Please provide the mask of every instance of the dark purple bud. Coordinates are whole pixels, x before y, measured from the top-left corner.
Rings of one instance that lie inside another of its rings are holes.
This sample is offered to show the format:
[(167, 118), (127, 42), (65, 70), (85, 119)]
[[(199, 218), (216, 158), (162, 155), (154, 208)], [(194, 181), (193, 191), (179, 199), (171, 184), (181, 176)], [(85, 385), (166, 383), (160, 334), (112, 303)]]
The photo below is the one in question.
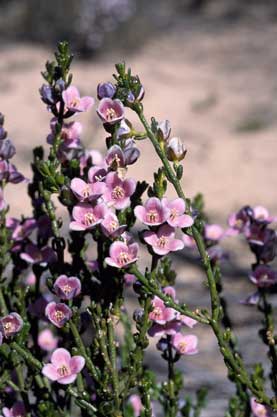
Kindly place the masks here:
[(144, 310), (139, 308), (135, 309), (135, 310), (133, 314), (133, 318), (135, 322), (136, 321), (138, 323), (142, 322), (142, 321), (144, 317)]
[(13, 164), (9, 164), (8, 167), (9, 179), (8, 177), (10, 183), (16, 184), (21, 182), (27, 179), (17, 170), (17, 169)]
[(41, 88), (39, 90), (41, 97), (41, 98), (44, 103), (48, 105), (52, 105), (55, 104), (55, 100), (53, 92), (53, 88), (48, 85), (44, 84), (43, 84)]
[(54, 88), (55, 92), (57, 96), (61, 95), (62, 93), (65, 89), (66, 88), (64, 80), (60, 79), (56, 81)]
[(0, 111), (0, 126), (2, 127), (4, 124), (4, 116)]
[(130, 103), (134, 103), (135, 99), (135, 98), (134, 94), (130, 91), (128, 94), (127, 99), (128, 102)]
[(106, 97), (109, 98), (113, 98), (114, 94), (115, 96), (116, 89), (114, 85), (112, 83), (108, 82), (106, 83), (102, 83), (98, 84), (97, 89), (97, 95), (99, 100)]
[(165, 352), (168, 348), (168, 343), (167, 339), (163, 338), (161, 338), (157, 344), (156, 346), (159, 351)]
[(1, 161), (0, 159), (0, 181), (4, 180), (3, 179), (7, 180), (9, 176), (9, 163), (6, 161)]
[(133, 141), (135, 140), (129, 139), (126, 141), (126, 145), (124, 149), (125, 163), (127, 165), (131, 165), (135, 163), (136, 162), (140, 155), (140, 153), (139, 149), (135, 147), (135, 142)]
[(3, 127), (3, 126), (0, 125), (0, 140), (4, 140), (7, 136), (7, 133)]
[(8, 139), (0, 141), (0, 156), (1, 158), (6, 160), (10, 159), (15, 155), (16, 151), (15, 147), (10, 139)]

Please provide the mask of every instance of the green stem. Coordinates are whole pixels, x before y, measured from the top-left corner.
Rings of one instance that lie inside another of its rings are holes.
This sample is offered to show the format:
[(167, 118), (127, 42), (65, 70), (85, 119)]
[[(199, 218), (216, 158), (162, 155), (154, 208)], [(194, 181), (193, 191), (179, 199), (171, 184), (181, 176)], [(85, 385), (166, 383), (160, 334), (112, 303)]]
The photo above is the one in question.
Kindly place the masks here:
[(94, 416), (97, 411), (97, 407), (96, 409), (92, 404), (85, 400), (81, 398), (79, 394), (70, 386), (67, 388), (67, 392), (77, 400), (77, 404), (89, 411), (93, 413)]
[(30, 351), (18, 345), (17, 342), (12, 342), (11, 344), (11, 348), (15, 350), (26, 362), (27, 364), (32, 366), (35, 370), (40, 371), (41, 371), (42, 367), (43, 367), (42, 363), (35, 358), (30, 352)]
[[(238, 354), (232, 352), (229, 345), (224, 341), (224, 334), (221, 328), (220, 321), (221, 306), (219, 297), (216, 286), (216, 281), (214, 277), (209, 257), (207, 253), (203, 239), (196, 226), (192, 226), (192, 232), (198, 248), (201, 257), (208, 281), (211, 300), (211, 316), (209, 323), (211, 326), (217, 339), (222, 354), (226, 363), (238, 380), (247, 386), (252, 393), (256, 396), (257, 400), (274, 408), (275, 410), (277, 407), (277, 399), (275, 398), (270, 399), (264, 392), (262, 387), (257, 388), (253, 385), (242, 361)], [(175, 174), (159, 142), (148, 123), (143, 113), (142, 105), (138, 104), (132, 107), (137, 114), (147, 133), (147, 134), (163, 164), (166, 177), (175, 189), (178, 196), (189, 203), (186, 199), (180, 183)], [(190, 211), (188, 207), (186, 211)]]
[(120, 410), (120, 405), (119, 384), (117, 368), (116, 361), (116, 345), (112, 320), (113, 319), (109, 318), (107, 319), (108, 341), (108, 345), (109, 353), (111, 364), (112, 382), (114, 390), (114, 394), (116, 410), (119, 412)]
[(3, 292), (1, 286), (0, 288), (0, 308), (1, 314), (5, 316), (6, 315), (8, 315), (8, 310), (5, 300)]
[(72, 321), (70, 321), (70, 328), (75, 341), (81, 355), (85, 358), (86, 364), (87, 367), (91, 375), (94, 379), (95, 381), (99, 383), (100, 382), (100, 378), (99, 377), (98, 372), (87, 352), (75, 323)]

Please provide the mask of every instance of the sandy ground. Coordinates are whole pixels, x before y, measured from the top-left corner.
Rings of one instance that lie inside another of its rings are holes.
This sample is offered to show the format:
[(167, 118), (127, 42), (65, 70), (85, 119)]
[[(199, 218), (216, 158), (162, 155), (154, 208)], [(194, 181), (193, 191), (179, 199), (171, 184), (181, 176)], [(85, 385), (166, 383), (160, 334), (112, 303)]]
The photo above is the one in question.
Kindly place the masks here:
[[(277, 181), (276, 158), (277, 144), (276, 140), (277, 88), (276, 74), (277, 54), (277, 28), (273, 26), (244, 25), (227, 28), (178, 29), (174, 34), (161, 36), (131, 55), (115, 53), (93, 62), (76, 61), (74, 65), (74, 83), (86, 94), (96, 95), (97, 82), (111, 80), (114, 62), (123, 58), (141, 78), (146, 88), (145, 112), (148, 117), (154, 115), (159, 120), (166, 118), (171, 120), (174, 135), (182, 137), (189, 151), (184, 164), (184, 188), (187, 195), (192, 196), (200, 190), (204, 193), (208, 212), (213, 220), (217, 219), (223, 225), (228, 214), (246, 204), (262, 204), (268, 207), (272, 213), (277, 214), (275, 191)], [(30, 175), (28, 164), (33, 146), (43, 144), (49, 129), (49, 116), (39, 98), (38, 89), (42, 82), (40, 74), (44, 62), (51, 56), (49, 51), (40, 47), (12, 45), (1, 50), (0, 71), (0, 111), (6, 115), (6, 127), (17, 146), (16, 163), (26, 175)], [(232, 391), (231, 384), (224, 382), (225, 368), (218, 356), (216, 342), (208, 329), (199, 328), (200, 344), (202, 354), (182, 362), (189, 392), (203, 383), (211, 387), (209, 408), (203, 416), (222, 417), (227, 394)], [(251, 364), (265, 350), (258, 342), (254, 330), (258, 317), (252, 310), (238, 305), (238, 300), (253, 290), (245, 278), (250, 258), (239, 243), (231, 263), (225, 267), (226, 295), (234, 310), (233, 315), (241, 343), (247, 352), (247, 363)], [(188, 299), (194, 304), (203, 305), (208, 302), (207, 293), (203, 285), (203, 274), (195, 262), (195, 257), (188, 256), (184, 263), (177, 259), (179, 299)], [(101, 124), (94, 112), (79, 117), (84, 124), (84, 140), (89, 147), (104, 150), (104, 133), (101, 129)], [(151, 180), (151, 171), (159, 165), (148, 143), (141, 143), (142, 157), (130, 173), (138, 178)], [(23, 185), (10, 186), (8, 197), (13, 215), (30, 213)], [(159, 358), (151, 350), (148, 357), (163, 372)]]

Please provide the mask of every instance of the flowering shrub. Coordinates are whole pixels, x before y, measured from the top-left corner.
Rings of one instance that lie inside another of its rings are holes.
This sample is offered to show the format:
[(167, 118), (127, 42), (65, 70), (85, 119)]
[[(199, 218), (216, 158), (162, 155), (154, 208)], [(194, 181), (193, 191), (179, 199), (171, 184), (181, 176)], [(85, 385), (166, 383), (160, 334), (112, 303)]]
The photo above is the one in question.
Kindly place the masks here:
[[(11, 162), (15, 149), (4, 127), (4, 116), (0, 120), (0, 242), (0, 311), (0, 395), (2, 415), (6, 417), (83, 416), (149, 417), (154, 415), (191, 417), (199, 415), (205, 403), (206, 389), (200, 389), (194, 398), (183, 398), (184, 381), (176, 364), (185, 355), (197, 355), (202, 345), (192, 330), (197, 323), (211, 327), (228, 370), (229, 379), (235, 384), (236, 393), (230, 400), (225, 416), (272, 416), (277, 407), (277, 358), (273, 308), (268, 299), (268, 293), (276, 291), (277, 275), (271, 266), (276, 253), (276, 232), (269, 226), (276, 220), (262, 207), (245, 207), (230, 216), (227, 229), (208, 223), (200, 195), (191, 201), (185, 197), (180, 182), (183, 174), (182, 161), (187, 151), (179, 138), (171, 137), (170, 123), (166, 120), (158, 123), (153, 117), (150, 125), (145, 117), (142, 104), (144, 89), (139, 79), (121, 64), (116, 65), (115, 82), (99, 83), (97, 111), (106, 133), (107, 152), (104, 156), (95, 150), (84, 150), (81, 140), (82, 125), (74, 119), (80, 112), (91, 111), (94, 101), (92, 97), (81, 97), (70, 73), (71, 57), (67, 43), (60, 43), (53, 62), (47, 62), (40, 95), (52, 117), (47, 142), (51, 145), (46, 157), (42, 147), (34, 149), (33, 178), (28, 181)], [(222, 293), (220, 262), (226, 255), (219, 244), (221, 240), (239, 234), (244, 235), (255, 258), (249, 277), (257, 289), (243, 303), (256, 305), (263, 315), (263, 327), (259, 333), (267, 347), (272, 371), (267, 375), (259, 363), (251, 370), (247, 369), (238, 348)], [(174, 285), (176, 277), (169, 254), (184, 250), (198, 250), (202, 261), (212, 306), (192, 308), (178, 300)], [(161, 161), (161, 167), (154, 174), (153, 185), (128, 177), (128, 166), (134, 164), (140, 156), (139, 145), (142, 140), (150, 140)], [(5, 199), (5, 188), (26, 180), (33, 209), (32, 217), (17, 219), (9, 217), (9, 207)], [(155, 338), (157, 348), (168, 367), (167, 380), (157, 383), (154, 371), (145, 367), (144, 356), (150, 338)], [(68, 233), (62, 236), (61, 229), (63, 221), (57, 218), (52, 198), (55, 193), (68, 212)], [(131, 318), (126, 311), (124, 286), (132, 285), (139, 303)], [(125, 108), (130, 108), (142, 123), (143, 131), (136, 131), (125, 115)], [(167, 183), (172, 183), (177, 195), (172, 201), (166, 197)], [(92, 240), (98, 252), (92, 261), (87, 253)], [(138, 233), (134, 227), (135, 222), (143, 229)]]

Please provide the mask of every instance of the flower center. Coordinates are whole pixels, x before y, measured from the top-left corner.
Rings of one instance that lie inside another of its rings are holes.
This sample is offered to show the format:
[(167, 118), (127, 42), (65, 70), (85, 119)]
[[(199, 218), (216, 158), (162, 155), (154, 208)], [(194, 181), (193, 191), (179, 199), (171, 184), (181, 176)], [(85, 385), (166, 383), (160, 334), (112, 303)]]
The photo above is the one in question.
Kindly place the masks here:
[(259, 280), (263, 282), (266, 282), (269, 278), (268, 274), (265, 273), (261, 275)]
[(154, 318), (154, 319), (158, 319), (162, 317), (162, 309), (159, 307), (155, 307), (152, 312), (152, 314)]
[(64, 377), (69, 375), (70, 373), (69, 369), (66, 365), (62, 365), (61, 367), (57, 369), (57, 371), (60, 377)]
[(115, 117), (116, 119), (116, 113), (114, 109), (112, 108), (110, 108), (106, 110), (106, 118), (108, 121), (112, 121)]
[(63, 312), (61, 310), (57, 310), (56, 312), (55, 310), (54, 316), (57, 322), (59, 322), (63, 320), (65, 316)]
[(90, 194), (90, 188), (87, 184), (87, 186), (85, 186), (82, 192), (84, 198), (88, 198)]
[(109, 225), (109, 228), (110, 232), (111, 232), (115, 231), (118, 227), (118, 222), (114, 220), (112, 220)]
[(71, 292), (72, 288), (69, 284), (66, 284), (66, 285), (62, 287), (63, 292), (67, 295)]
[(90, 226), (94, 223), (96, 219), (93, 213), (89, 212), (90, 213), (86, 213), (84, 217), (85, 224), (86, 226)]
[(80, 99), (76, 98), (74, 98), (70, 103), (70, 107), (74, 107), (73, 108), (78, 106), (80, 103)]
[(243, 221), (240, 219), (236, 219), (235, 223), (235, 227), (239, 229), (243, 226)]
[(11, 333), (15, 330), (15, 326), (10, 322), (7, 322), (3, 324), (3, 326), (4, 332), (6, 336), (10, 333)]
[(165, 248), (165, 246), (166, 246), (168, 242), (168, 238), (165, 236), (161, 236), (158, 240), (157, 245), (161, 248)]
[(184, 354), (185, 352), (186, 354), (186, 344), (183, 340), (183, 342), (181, 342), (178, 344), (178, 348), (180, 352)]
[(130, 257), (128, 253), (126, 252), (120, 252), (118, 259), (118, 263), (121, 265), (125, 265), (126, 264), (130, 261)]
[(170, 219), (173, 220), (174, 220), (178, 217), (179, 213), (178, 212), (174, 207), (171, 211), (170, 215)]
[(113, 199), (117, 200), (118, 199), (122, 199), (125, 195), (125, 193), (122, 187), (118, 186), (116, 186), (112, 192), (112, 195)]
[(154, 223), (158, 221), (159, 217), (158, 212), (155, 210), (150, 210), (147, 214), (147, 219), (150, 223)]

